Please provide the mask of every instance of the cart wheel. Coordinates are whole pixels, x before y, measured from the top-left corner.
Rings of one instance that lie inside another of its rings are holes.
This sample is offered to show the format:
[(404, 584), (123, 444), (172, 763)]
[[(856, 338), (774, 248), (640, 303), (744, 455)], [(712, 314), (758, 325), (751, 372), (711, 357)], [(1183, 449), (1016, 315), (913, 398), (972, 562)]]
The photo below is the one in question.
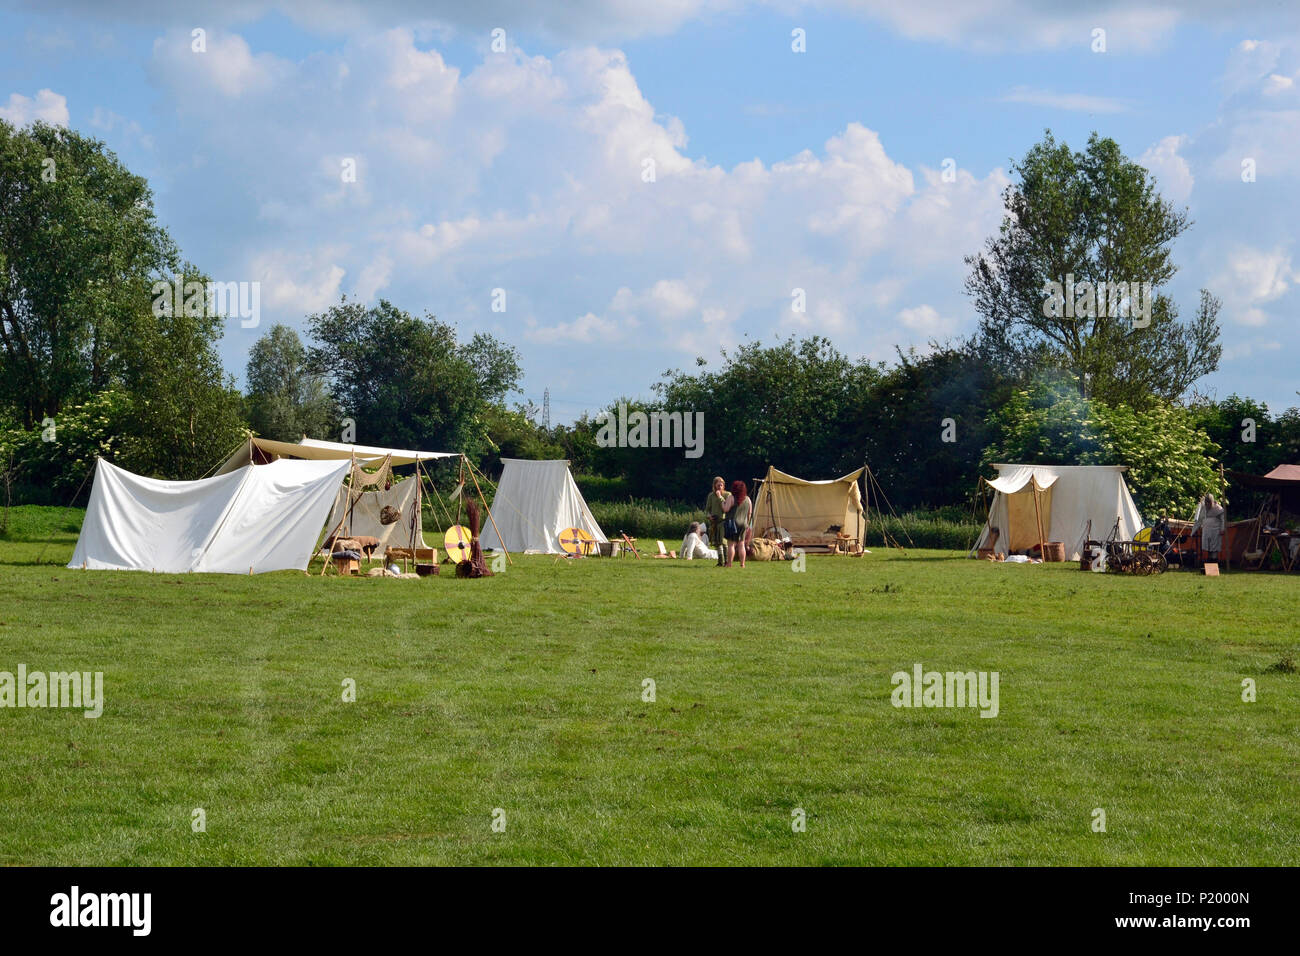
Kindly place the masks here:
[(1169, 566), (1167, 558), (1163, 553), (1157, 552), (1152, 552), (1154, 564), (1154, 573), (1159, 574), (1167, 570)]
[(1141, 551), (1134, 554), (1135, 562), (1135, 573), (1142, 576), (1148, 576), (1154, 572), (1154, 564), (1149, 553), (1145, 551)]

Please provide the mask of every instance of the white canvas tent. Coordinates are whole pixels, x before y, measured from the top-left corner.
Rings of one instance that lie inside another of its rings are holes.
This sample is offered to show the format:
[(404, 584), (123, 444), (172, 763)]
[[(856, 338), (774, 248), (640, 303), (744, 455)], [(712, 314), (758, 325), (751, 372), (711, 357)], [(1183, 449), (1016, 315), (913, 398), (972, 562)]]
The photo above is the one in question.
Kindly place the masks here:
[(1038, 545), (1041, 525), (1042, 540), (1063, 542), (1067, 559), (1077, 560), (1091, 521), (1091, 538), (1104, 541), (1119, 518), (1119, 539), (1130, 540), (1144, 525), (1124, 479), (1127, 466), (1083, 466), (995, 464), (999, 476), (986, 484), (995, 492), (988, 519), (974, 550), (986, 548), (994, 526), (1001, 532), (993, 549), (1002, 554), (1022, 552)]
[(503, 458), (503, 470), (492, 505), (496, 525), (484, 529), (480, 539), (483, 548), (489, 550), (504, 548), (508, 551), (561, 553), (558, 537), (562, 530), (572, 527), (584, 529), (599, 543), (609, 542), (590, 511), (572, 477), (567, 460), (549, 460), (537, 461)]
[(349, 465), (348, 461), (279, 461), (196, 481), (167, 481), (137, 476), (100, 459), (97, 464), (90, 502), (69, 568), (136, 570), (172, 573), (209, 572), (246, 574), (289, 569), (306, 570)]

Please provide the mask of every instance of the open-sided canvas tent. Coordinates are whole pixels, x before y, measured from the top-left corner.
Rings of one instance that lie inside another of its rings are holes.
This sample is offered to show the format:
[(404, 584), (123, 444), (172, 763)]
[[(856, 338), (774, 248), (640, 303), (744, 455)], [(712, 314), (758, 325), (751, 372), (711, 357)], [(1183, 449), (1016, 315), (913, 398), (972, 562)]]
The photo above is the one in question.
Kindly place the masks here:
[(289, 569), (306, 570), (330, 510), (350, 466), (347, 461), (280, 461), (196, 481), (164, 481), (135, 475), (100, 459), (81, 532), (69, 567), (166, 572), (257, 573)]
[(993, 550), (1003, 554), (1021, 552), (1037, 546), (1041, 541), (1064, 543), (1066, 558), (1077, 560), (1087, 533), (1095, 540), (1105, 540), (1119, 518), (1119, 540), (1131, 540), (1142, 527), (1141, 517), (1124, 480), (1125, 466), (1085, 466), (994, 464), (999, 476), (987, 483), (994, 493), (988, 520), (976, 545), (976, 550), (989, 547), (991, 528), (997, 527), (1000, 533)]
[(807, 480), (795, 477), (770, 466), (755, 496), (753, 523), (755, 534), (760, 536), (774, 528), (785, 528), (796, 547), (834, 549), (837, 541), (836, 527), (853, 540), (852, 551), (861, 549), (867, 527), (858, 480), (866, 469), (860, 469), (836, 479), (822, 480)]
[(337, 460), (378, 461), (388, 457), (392, 465), (399, 466), (440, 459), (460, 457), (459, 453), (417, 451), (323, 441), (304, 437), (297, 443), (276, 441), (251, 435), (218, 469), (217, 475), (225, 474), (250, 463), (263, 464), (283, 458), (306, 460)]
[[(343, 536), (369, 536), (379, 540), (375, 554), (383, 555), (389, 547), (428, 548), (423, 538), (421, 483), (418, 466), (424, 462), (461, 457), (458, 453), (421, 451), (332, 442), (304, 437), (298, 443), (284, 442), (252, 436), (218, 469), (218, 475), (227, 474), (251, 463), (259, 465), (278, 460), (349, 461), (353, 468), (350, 490), (341, 486), (330, 515), (327, 530)], [(416, 476), (391, 482), (391, 467), (417, 464)], [(396, 520), (384, 523), (385, 513), (398, 515)], [(379, 466), (376, 472), (367, 472), (363, 466)]]
[(599, 543), (609, 543), (607, 538), (592, 515), (571, 474), (568, 460), (546, 460), (538, 461), (502, 458), (503, 470), (492, 505), (495, 524), (484, 529), (480, 539), (484, 549), (549, 553), (561, 553), (558, 538), (560, 532), (571, 527), (584, 529)]

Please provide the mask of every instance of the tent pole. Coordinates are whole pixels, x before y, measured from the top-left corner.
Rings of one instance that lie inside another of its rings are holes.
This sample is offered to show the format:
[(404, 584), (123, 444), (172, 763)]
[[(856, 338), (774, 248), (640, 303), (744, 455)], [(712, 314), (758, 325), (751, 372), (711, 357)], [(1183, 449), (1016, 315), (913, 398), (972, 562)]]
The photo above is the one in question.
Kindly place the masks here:
[[(332, 537), (336, 537), (346, 517), (346, 506), (345, 510), (339, 521), (329, 533), (325, 537), (322, 541), (327, 541)], [(330, 557), (326, 556), (320, 576), (324, 576), (330, 563)], [(319, 550), (320, 542), (313, 550), (313, 555)], [(346, 491), (345, 487), (341, 486), (340, 492)], [(333, 547), (331, 543), (331, 552)], [(310, 565), (310, 557), (308, 562)]]
[(1035, 475), (1031, 477), (1031, 487), (1034, 499), (1036, 518), (1036, 522), (1040, 552), (1040, 559), (1045, 561), (1045, 546), (1039, 501), (1039, 494), (1038, 483)]
[(349, 493), (348, 504), (344, 516), (347, 522), (348, 529), (347, 534), (352, 534), (351, 516), (355, 501), (353, 495), (355, 488), (356, 455), (354, 449), (351, 456), (351, 467), (349, 473)]
[[(498, 540), (502, 547), (502, 551), (506, 554), (508, 562), (513, 566), (513, 561), (505, 545), (504, 539), (500, 534), (491, 511), (487, 504), (485, 499), (479, 486), (473, 465), (471, 463), (469, 471), (477, 492), (494, 530), (498, 536)], [(462, 476), (467, 460), (462, 452)]]
[(459, 486), (461, 494), (457, 496), (458, 505), (457, 510), (456, 524), (461, 525), (461, 514), (463, 505), (465, 468), (466, 459), (463, 453), (461, 453), (459, 472)]
[(417, 484), (416, 504), (415, 513), (412, 518), (409, 548), (415, 549), (417, 540), (422, 540), (422, 494), (423, 484), (421, 462), (417, 459), (415, 476)]

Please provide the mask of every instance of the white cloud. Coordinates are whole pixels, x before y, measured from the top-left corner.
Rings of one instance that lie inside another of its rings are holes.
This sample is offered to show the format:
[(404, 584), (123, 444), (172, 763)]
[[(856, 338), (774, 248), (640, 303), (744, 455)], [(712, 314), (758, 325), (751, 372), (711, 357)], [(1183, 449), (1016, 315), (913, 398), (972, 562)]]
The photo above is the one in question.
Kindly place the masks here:
[(1300, 275), (1292, 266), (1292, 256), (1282, 248), (1263, 250), (1239, 244), (1229, 252), (1220, 273), (1215, 278), (1215, 287), (1222, 290), (1227, 317), (1241, 325), (1257, 327), (1267, 324), (1270, 318), (1268, 312), (1261, 307), (1280, 299)]
[(1294, 87), (1294, 78), (1274, 73), (1268, 75), (1265, 80), (1264, 94), (1269, 95), (1277, 95), (1290, 90)]
[(7, 104), (0, 106), (0, 117), (16, 127), (25, 127), (38, 120), (51, 125), (67, 127), (70, 123), (66, 97), (47, 89), (40, 89), (33, 98), (15, 92), (10, 95)]
[(1079, 93), (1059, 93), (1049, 90), (1034, 89), (1024, 86), (1016, 86), (1002, 97), (1003, 102), (1020, 103), (1045, 107), (1052, 109), (1096, 113), (1115, 113), (1127, 111), (1128, 107), (1120, 101), (1113, 98)]
[(587, 344), (598, 343), (606, 343), (620, 339), (625, 331), (632, 326), (615, 322), (589, 312), (582, 316), (569, 322), (561, 322), (554, 325), (532, 327), (525, 332), (526, 338), (533, 342), (544, 343), (557, 343), (570, 342)]
[[(285, 251), (269, 251), (256, 256), (251, 261), (250, 272), (252, 279), (261, 283), (261, 303), (264, 308), (291, 310), (295, 315), (321, 311), (338, 302), (346, 269), (335, 260), (346, 255), (346, 249), (326, 247), (306, 254), (297, 254)], [(243, 275), (222, 277), (213, 276), (220, 281), (244, 280)]]
[(1184, 135), (1166, 136), (1144, 152), (1138, 159), (1138, 163), (1146, 167), (1155, 175), (1160, 192), (1167, 198), (1176, 204), (1186, 203), (1194, 187), (1194, 177), (1187, 162), (1178, 152), (1188, 141), (1188, 137)]
[(939, 338), (950, 335), (956, 330), (956, 322), (940, 315), (938, 311), (930, 305), (924, 304), (916, 307), (901, 310), (897, 317), (903, 326), (923, 336)]
[(188, 90), (193, 95), (207, 95), (214, 92), (226, 98), (237, 99), (250, 94), (270, 92), (291, 68), (287, 62), (267, 53), (253, 54), (247, 42), (239, 35), (216, 30), (206, 30), (202, 51), (194, 50), (195, 41), (189, 30), (177, 29), (166, 33), (156, 39), (153, 46), (154, 67), (166, 74), (176, 92)]
[[(685, 353), (712, 355), (746, 335), (829, 333), (845, 351), (887, 359), (900, 336), (949, 335), (961, 301), (962, 255), (974, 251), (1000, 220), (1005, 173), (962, 170), (950, 184), (928, 169), (915, 172), (891, 156), (879, 133), (850, 121), (824, 142), (771, 165), (755, 159), (726, 168), (689, 156), (687, 130), (646, 100), (623, 53), (595, 48), (569, 49), (549, 59), (514, 48), (457, 71), (410, 30), (385, 30), (296, 62), (263, 56), (236, 37), (215, 34), (216, 47), (235, 65), (229, 70), (194, 65), (183, 34), (155, 46), (150, 71), (176, 121), (155, 145), (172, 178), (159, 200), (192, 217), (185, 252), (211, 271), (263, 279), (263, 309), (269, 321), (296, 322), (346, 293), (367, 301), (381, 295), (414, 312), (429, 310), (469, 328), (489, 330), (525, 347), (525, 368), (545, 368), (539, 353), (590, 363), (609, 362), (611, 348), (654, 368)], [(490, 312), (490, 289), (507, 289), (509, 311)], [(791, 289), (806, 289), (808, 312), (791, 312)], [(343, 182), (339, 168), (347, 157), (356, 160), (356, 182)], [(655, 158), (655, 182), (643, 181), (644, 158)], [(932, 314), (898, 309), (923, 300)]]

